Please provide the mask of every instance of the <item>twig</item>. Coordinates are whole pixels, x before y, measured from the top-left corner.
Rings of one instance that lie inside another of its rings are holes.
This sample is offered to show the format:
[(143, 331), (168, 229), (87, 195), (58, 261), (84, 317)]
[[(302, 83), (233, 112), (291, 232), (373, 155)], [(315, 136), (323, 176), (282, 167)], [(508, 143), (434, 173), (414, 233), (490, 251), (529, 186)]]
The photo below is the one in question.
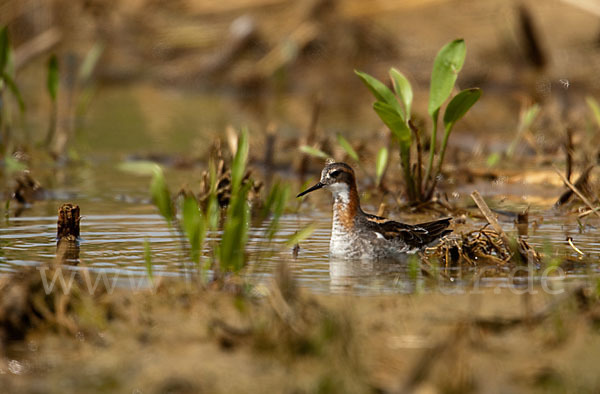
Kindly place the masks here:
[(555, 171), (561, 178), (567, 187), (568, 187), (587, 205), (589, 209), (591, 209), (594, 214), (600, 218), (600, 213), (596, 210), (595, 209), (587, 198), (582, 194), (580, 190), (573, 185), (560, 171), (556, 166), (553, 166), (553, 167)]
[(584, 254), (581, 250), (574, 245), (572, 237), (567, 237), (567, 241), (568, 243), (571, 247), (573, 249), (580, 255), (583, 256)]
[(600, 207), (596, 207), (598, 208), (591, 209), (581, 213), (578, 216), (578, 218), (583, 218), (589, 215), (594, 212), (598, 212), (596, 211), (600, 210)]
[(488, 222), (492, 227), (500, 236), (507, 250), (511, 250), (510, 245), (509, 238), (500, 225), (492, 212), (479, 193), (479, 192), (475, 190), (471, 193), (471, 197), (474, 201)]
[[(587, 167), (579, 176), (573, 183), (577, 189), (589, 188), (588, 184), (589, 176), (591, 171), (594, 167), (593, 163)], [(557, 207), (567, 203), (574, 193), (571, 189), (567, 189), (557, 200), (554, 207)], [(568, 176), (566, 177), (570, 180)]]

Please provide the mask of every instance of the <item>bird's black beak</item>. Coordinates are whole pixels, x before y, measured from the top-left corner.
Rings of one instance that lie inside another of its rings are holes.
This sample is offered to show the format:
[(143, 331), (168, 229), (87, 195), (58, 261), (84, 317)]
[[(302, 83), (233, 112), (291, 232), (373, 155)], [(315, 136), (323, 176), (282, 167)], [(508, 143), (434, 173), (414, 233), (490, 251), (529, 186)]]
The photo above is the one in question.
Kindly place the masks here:
[(300, 193), (296, 196), (297, 198), (305, 195), (311, 192), (319, 189), (325, 186), (323, 183), (319, 182), (318, 183), (306, 190)]

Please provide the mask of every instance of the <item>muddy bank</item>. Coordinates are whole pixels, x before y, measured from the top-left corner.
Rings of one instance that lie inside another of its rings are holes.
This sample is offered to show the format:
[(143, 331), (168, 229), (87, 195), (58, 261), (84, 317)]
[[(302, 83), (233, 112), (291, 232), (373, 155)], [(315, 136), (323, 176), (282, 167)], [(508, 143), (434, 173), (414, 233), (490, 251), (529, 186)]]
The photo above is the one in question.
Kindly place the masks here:
[[(600, 388), (595, 366), (598, 362), (597, 347), (600, 343), (600, 303), (594, 289), (574, 285), (553, 295), (537, 287), (534, 294), (523, 294), (515, 289), (444, 294), (440, 293), (367, 297), (309, 295), (298, 290), (289, 276), (280, 274), (277, 283), (244, 291), (236, 284), (226, 286), (229, 290), (202, 289), (198, 286), (171, 281), (160, 283), (156, 289), (136, 292), (118, 290), (110, 295), (99, 290), (93, 297), (77, 290), (66, 296), (57, 290), (42, 298), (48, 300), (63, 299), (63, 308), (52, 309), (53, 302), (32, 301), (43, 291), (32, 284), (39, 283), (39, 271), (32, 271), (10, 285), (3, 281), (2, 298), (19, 283), (26, 283), (34, 298), (23, 300), (24, 314), (39, 315), (21, 326), (23, 338), (12, 337), (7, 342), (0, 366), (0, 385), (7, 392), (139, 392), (162, 393), (221, 392), (326, 392), (449, 392), (596, 391)], [(7, 303), (0, 312), (1, 329), (7, 327)], [(47, 316), (39, 317), (43, 308), (48, 310)]]

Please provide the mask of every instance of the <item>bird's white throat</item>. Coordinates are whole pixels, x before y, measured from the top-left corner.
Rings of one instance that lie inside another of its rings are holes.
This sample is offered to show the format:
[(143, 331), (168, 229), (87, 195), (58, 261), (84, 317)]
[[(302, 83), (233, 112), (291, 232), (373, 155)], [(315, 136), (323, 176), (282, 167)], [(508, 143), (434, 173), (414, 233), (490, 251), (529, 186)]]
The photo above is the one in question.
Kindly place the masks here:
[(350, 200), (350, 192), (349, 187), (346, 183), (341, 182), (335, 183), (328, 186), (328, 188), (331, 192), (334, 200), (334, 204), (340, 204), (345, 205), (349, 204)]

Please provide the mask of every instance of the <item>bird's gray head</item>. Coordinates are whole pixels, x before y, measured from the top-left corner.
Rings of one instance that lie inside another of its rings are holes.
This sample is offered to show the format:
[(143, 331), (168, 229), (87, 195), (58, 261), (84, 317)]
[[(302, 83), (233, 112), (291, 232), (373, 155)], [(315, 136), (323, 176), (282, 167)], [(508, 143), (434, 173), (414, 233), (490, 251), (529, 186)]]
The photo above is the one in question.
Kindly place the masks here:
[(322, 171), (320, 180), (317, 184), (297, 195), (298, 198), (320, 188), (325, 188), (330, 189), (331, 192), (335, 194), (348, 194), (352, 189), (356, 187), (354, 170), (349, 165), (339, 162), (327, 164)]

